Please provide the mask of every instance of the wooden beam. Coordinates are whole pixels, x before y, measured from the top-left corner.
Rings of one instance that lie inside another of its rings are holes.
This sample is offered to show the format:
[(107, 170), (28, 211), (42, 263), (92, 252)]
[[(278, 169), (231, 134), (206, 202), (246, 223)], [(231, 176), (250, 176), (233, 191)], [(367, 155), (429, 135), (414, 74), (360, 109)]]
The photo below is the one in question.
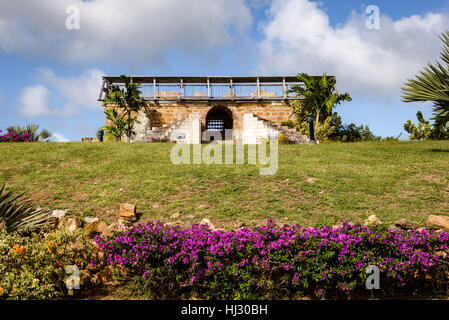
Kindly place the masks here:
[(98, 100), (101, 101), (101, 100), (103, 93), (105, 84), (105, 80), (103, 80), (101, 87), (101, 88)]
[(181, 77), (180, 82), (180, 97), (183, 97), (183, 87), (184, 89), (183, 84), (183, 80)]
[(156, 78), (153, 78), (153, 98), (156, 99)]
[(286, 84), (285, 77), (283, 77), (283, 97), (285, 100), (286, 96)]
[(207, 80), (207, 94), (209, 98), (211, 96), (210, 87), (210, 81), (208, 77)]
[(260, 80), (258, 76), (257, 79), (257, 98), (260, 98)]

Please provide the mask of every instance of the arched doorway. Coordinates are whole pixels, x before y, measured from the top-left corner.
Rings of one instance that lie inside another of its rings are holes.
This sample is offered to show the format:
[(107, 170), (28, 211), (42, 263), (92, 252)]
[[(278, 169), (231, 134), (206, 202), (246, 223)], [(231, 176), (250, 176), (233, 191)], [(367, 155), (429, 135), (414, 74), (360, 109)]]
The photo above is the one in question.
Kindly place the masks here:
[(221, 106), (217, 106), (210, 109), (206, 116), (206, 131), (211, 132), (220, 132), (222, 140), (228, 139), (232, 139), (232, 134), (225, 135), (225, 130), (233, 130), (233, 116), (231, 111), (227, 107)]

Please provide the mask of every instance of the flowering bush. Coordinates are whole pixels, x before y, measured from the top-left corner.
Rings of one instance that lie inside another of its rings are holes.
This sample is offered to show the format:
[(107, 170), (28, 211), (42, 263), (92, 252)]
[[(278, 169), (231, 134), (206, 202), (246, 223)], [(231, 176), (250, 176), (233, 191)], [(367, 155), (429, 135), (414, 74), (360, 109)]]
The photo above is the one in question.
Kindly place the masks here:
[(21, 232), (7, 233), (5, 229), (0, 227), (0, 300), (5, 299), (58, 299), (82, 290), (69, 290), (66, 286), (66, 281), (71, 274), (66, 274), (64, 267), (76, 264), (80, 271), (80, 288), (84, 289), (90, 280), (85, 277), (84, 270), (94, 256), (93, 245), (87, 242), (81, 232), (67, 233), (63, 231), (54, 232), (50, 230), (28, 234)]
[(168, 137), (164, 137), (160, 138), (161, 137), (155, 138), (157, 137), (152, 137), (151, 140), (151, 142), (170, 142), (170, 139)]
[(156, 297), (198, 296), (214, 299), (249, 299), (294, 297), (306, 295), (316, 297), (350, 297), (373, 294), (365, 288), (366, 266), (373, 265), (379, 266), (382, 294), (402, 293), (411, 294), (429, 284), (435, 289), (442, 277), (447, 277), (447, 262), (437, 253), (448, 249), (449, 234), (432, 230), (413, 231), (387, 230), (376, 227), (372, 228), (346, 222), (339, 228), (324, 227), (320, 228), (303, 227), (298, 225), (280, 227), (270, 220), (266, 225), (229, 232), (209, 229), (208, 225), (196, 225), (186, 229), (157, 222), (152, 222), (118, 230), (108, 239), (98, 236), (96, 242), (104, 252), (107, 263), (124, 266), (139, 285)]
[[(3, 135), (0, 135), (0, 142), (30, 142), (32, 141), (31, 136), (31, 134), (27, 133), (20, 133), (16, 132), (10, 133), (9, 132)], [(0, 134), (2, 131), (3, 130), (0, 130)]]

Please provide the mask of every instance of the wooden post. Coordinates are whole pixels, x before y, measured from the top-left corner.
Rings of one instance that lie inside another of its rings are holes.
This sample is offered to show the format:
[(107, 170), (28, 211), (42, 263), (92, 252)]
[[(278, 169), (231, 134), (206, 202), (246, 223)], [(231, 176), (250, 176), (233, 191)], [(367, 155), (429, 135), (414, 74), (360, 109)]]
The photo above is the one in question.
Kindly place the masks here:
[(207, 80), (207, 94), (209, 98), (211, 96), (210, 87), (210, 81), (208, 77)]
[(180, 96), (183, 97), (183, 80), (181, 77), (180, 82)]
[(283, 77), (283, 97), (285, 100), (286, 96), (286, 86), (285, 77)]
[(260, 98), (260, 81), (258, 76), (257, 79), (257, 98)]
[(156, 99), (156, 78), (153, 78), (153, 98)]
[(101, 100), (103, 93), (105, 84), (105, 80), (103, 80), (101, 87), (101, 88), (98, 100), (101, 101)]

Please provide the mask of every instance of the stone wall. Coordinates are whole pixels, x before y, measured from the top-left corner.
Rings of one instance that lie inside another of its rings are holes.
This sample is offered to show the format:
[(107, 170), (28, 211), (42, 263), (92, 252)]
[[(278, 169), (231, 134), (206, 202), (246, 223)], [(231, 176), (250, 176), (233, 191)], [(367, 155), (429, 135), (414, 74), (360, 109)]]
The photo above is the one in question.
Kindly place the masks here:
[(193, 103), (187, 104), (169, 103), (161, 104), (155, 108), (154, 123), (158, 126), (171, 123), (187, 116), (192, 113), (199, 113), (203, 125), (205, 125), (206, 115), (211, 108), (218, 106), (225, 106), (233, 113), (234, 129), (241, 129), (243, 125), (243, 118), (244, 114), (251, 113), (267, 120), (270, 120), (277, 123), (290, 119), (293, 117), (290, 105), (283, 102), (265, 102), (261, 103), (253, 102), (247, 102), (245, 103), (213, 103), (209, 104)]
[(198, 115), (201, 122), (203, 132), (206, 124), (206, 116), (211, 109), (218, 106), (228, 108), (232, 114), (233, 122), (233, 139), (237, 142), (241, 142), (243, 138), (244, 118), (246, 114), (252, 114), (264, 119), (278, 123), (294, 118), (290, 105), (288, 103), (280, 101), (272, 102), (242, 102), (238, 103), (232, 102), (202, 102), (180, 103), (172, 102), (161, 103), (157, 105), (152, 109), (151, 114), (146, 113), (142, 111), (137, 114), (132, 115), (137, 118), (141, 122), (135, 126), (137, 135), (143, 135), (147, 131), (157, 127), (167, 126), (176, 121), (186, 118), (193, 114)]

